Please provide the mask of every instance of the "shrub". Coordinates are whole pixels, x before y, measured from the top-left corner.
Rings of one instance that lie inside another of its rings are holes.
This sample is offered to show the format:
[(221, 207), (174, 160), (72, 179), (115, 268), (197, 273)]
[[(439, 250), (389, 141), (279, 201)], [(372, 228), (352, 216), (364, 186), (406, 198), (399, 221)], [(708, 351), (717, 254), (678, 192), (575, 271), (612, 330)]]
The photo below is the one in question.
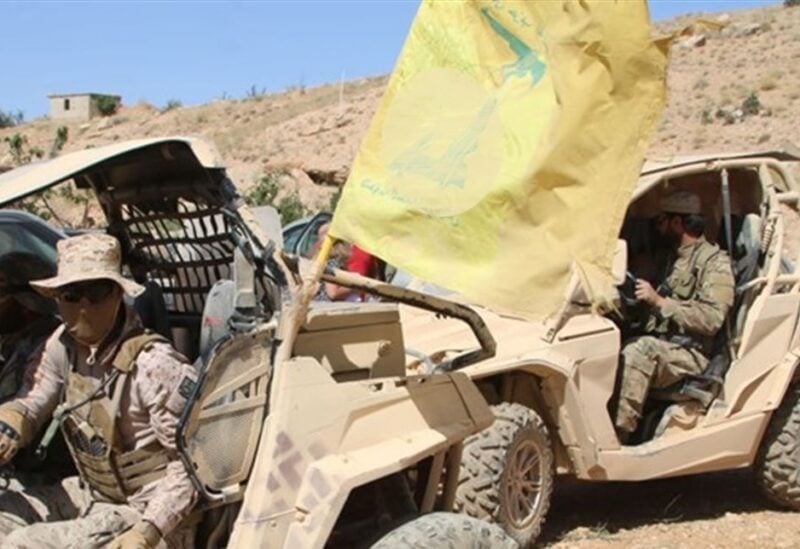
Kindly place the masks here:
[(713, 121), (712, 113), (710, 108), (706, 108), (702, 110), (701, 120), (702, 124), (707, 125), (712, 123)]
[(784, 7), (793, 7), (800, 6), (800, 0), (784, 0), (783, 3)]
[(307, 212), (300, 199), (299, 195), (295, 192), (288, 193), (275, 203), (280, 190), (280, 179), (282, 175), (286, 175), (282, 172), (267, 172), (261, 176), (256, 184), (245, 196), (246, 203), (253, 206), (268, 205), (275, 207), (281, 217), (281, 224), (285, 225), (305, 216)]
[(246, 92), (246, 99), (257, 99), (265, 95), (266, 95), (266, 88), (262, 87), (263, 88), (258, 88), (254, 83)]
[(261, 176), (259, 180), (256, 184), (245, 196), (245, 200), (247, 204), (255, 206), (264, 205), (274, 205), (274, 201), (279, 191), (279, 186), (278, 182), (280, 178), (281, 174), (277, 172), (267, 172)]
[(6, 112), (7, 111), (0, 110), (0, 129), (5, 128), (12, 127), (18, 125), (23, 122), (24, 118), (22, 111), (18, 111), (14, 112), (10, 111)]
[(281, 216), (281, 221), (282, 225), (286, 225), (305, 216), (306, 214), (306, 210), (299, 197), (295, 192), (282, 197), (276, 208)]
[(182, 103), (180, 100), (176, 99), (170, 99), (161, 110), (161, 112), (166, 112), (178, 108), (182, 107)]
[(40, 159), (44, 156), (44, 152), (37, 147), (30, 147), (26, 136), (19, 133), (14, 134), (3, 139), (7, 144), (12, 157), (16, 165), (21, 165), (26, 164), (36, 159)]
[(52, 158), (56, 157), (61, 151), (68, 140), (68, 128), (65, 126), (60, 126), (56, 131), (52, 145), (50, 150), (49, 157)]
[(763, 91), (768, 91), (776, 89), (778, 87), (777, 80), (770, 76), (765, 76), (761, 81), (759, 88)]
[(119, 97), (108, 95), (98, 95), (95, 100), (99, 112), (104, 116), (110, 116), (116, 113), (120, 105)]
[(741, 108), (745, 115), (755, 115), (759, 113), (762, 108), (760, 101), (756, 92), (752, 92), (742, 103)]

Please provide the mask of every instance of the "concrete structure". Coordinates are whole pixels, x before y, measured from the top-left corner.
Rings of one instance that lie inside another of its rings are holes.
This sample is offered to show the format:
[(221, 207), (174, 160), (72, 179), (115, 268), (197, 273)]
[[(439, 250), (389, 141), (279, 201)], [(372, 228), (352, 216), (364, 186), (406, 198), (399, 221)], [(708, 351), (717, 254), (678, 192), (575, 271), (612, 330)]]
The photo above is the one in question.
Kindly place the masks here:
[(98, 101), (104, 97), (110, 97), (115, 99), (118, 105), (121, 101), (121, 96), (93, 93), (76, 93), (72, 94), (53, 94), (48, 96), (50, 103), (50, 118), (56, 120), (66, 120), (87, 121), (91, 118), (102, 115), (98, 106)]

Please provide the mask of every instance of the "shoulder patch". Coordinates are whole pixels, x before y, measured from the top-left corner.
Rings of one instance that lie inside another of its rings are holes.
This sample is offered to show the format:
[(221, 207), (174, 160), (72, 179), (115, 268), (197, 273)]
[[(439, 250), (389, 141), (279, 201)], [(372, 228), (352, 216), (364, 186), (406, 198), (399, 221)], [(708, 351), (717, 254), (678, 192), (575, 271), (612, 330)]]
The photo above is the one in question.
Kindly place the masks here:
[(193, 392), (197, 382), (186, 375), (181, 381), (178, 388), (178, 392), (180, 396), (187, 400), (190, 398)]

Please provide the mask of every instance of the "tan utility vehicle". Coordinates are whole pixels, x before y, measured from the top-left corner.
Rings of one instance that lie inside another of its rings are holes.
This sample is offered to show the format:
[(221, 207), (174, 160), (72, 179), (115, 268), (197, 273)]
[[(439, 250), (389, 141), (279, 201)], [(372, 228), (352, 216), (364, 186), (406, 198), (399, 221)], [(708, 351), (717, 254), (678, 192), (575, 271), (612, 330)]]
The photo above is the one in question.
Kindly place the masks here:
[[(28, 165), (0, 176), (0, 202), (4, 205), (67, 180), (95, 194), (107, 219), (107, 231), (122, 241), (125, 266), (148, 290), (134, 305), (159, 329), (165, 329), (181, 352), (197, 363), (201, 378), (185, 412), (177, 436), (180, 454), (202, 496), (196, 515), (198, 547), (309, 547), (369, 545), (393, 526), (398, 529), (376, 543), (376, 547), (429, 546), (513, 547), (514, 543), (498, 526), (449, 512), (455, 498), (463, 439), (490, 425), (492, 412), (476, 387), (464, 373), (407, 376), (404, 337), (397, 305), (385, 303), (312, 306), (306, 318), (300, 304), (301, 287), (297, 264), (266, 238), (226, 175), (215, 149), (201, 140), (177, 138), (134, 141), (72, 153), (44, 163)], [(478, 334), (481, 319), (466, 307), (372, 281), (361, 289), (466, 321)], [(493, 340), (483, 337), (480, 348), (454, 357), (453, 366), (465, 366), (492, 354)], [(347, 276), (327, 273), (328, 279), (348, 285)]]
[[(787, 163), (800, 160), (800, 156), (778, 151), (671, 159), (667, 162), (648, 164), (642, 174), (626, 216), (613, 269), (623, 314), (594, 314), (577, 280), (568, 290), (563, 310), (548, 322), (533, 323), (477, 309), (497, 341), (496, 357), (461, 369), (475, 380), (498, 417), (494, 424), (466, 442), (456, 503), (465, 513), (498, 522), (524, 546), (533, 542), (539, 533), (549, 506), (556, 473), (600, 481), (633, 481), (753, 466), (758, 483), (773, 502), (800, 510), (800, 385), (797, 381), (800, 356), (800, 277), (786, 259), (787, 219), (796, 217), (798, 193)], [(689, 189), (700, 195), (707, 224), (706, 237), (714, 243), (734, 242), (732, 257), (737, 287), (735, 304), (719, 337), (718, 351), (706, 371), (666, 390), (652, 391), (635, 441), (623, 447), (615, 434), (612, 418), (620, 350), (625, 337), (634, 332), (643, 312), (625, 283), (627, 270), (645, 265), (655, 251), (651, 219), (657, 212), (659, 197), (678, 189)], [(435, 367), (436, 348), (462, 349), (461, 335), (452, 322), (411, 310), (400, 312), (418, 353), (427, 354)]]

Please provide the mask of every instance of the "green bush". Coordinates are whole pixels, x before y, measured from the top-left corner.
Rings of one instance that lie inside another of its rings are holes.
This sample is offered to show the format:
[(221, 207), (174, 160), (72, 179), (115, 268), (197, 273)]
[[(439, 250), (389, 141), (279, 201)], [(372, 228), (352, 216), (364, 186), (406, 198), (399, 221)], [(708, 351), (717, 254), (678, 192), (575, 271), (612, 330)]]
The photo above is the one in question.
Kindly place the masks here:
[(16, 165), (21, 165), (29, 163), (36, 159), (41, 159), (44, 155), (44, 151), (37, 147), (30, 147), (26, 136), (20, 133), (16, 133), (4, 138), (4, 142), (8, 144), (9, 151)]
[(56, 131), (49, 155), (51, 159), (52, 158), (56, 157), (61, 151), (68, 140), (68, 128), (65, 126), (60, 126)]
[(176, 99), (170, 99), (161, 110), (161, 112), (166, 112), (178, 108), (182, 107), (182, 103), (180, 100)]
[(285, 225), (303, 217), (308, 213), (296, 192), (288, 193), (275, 203), (280, 189), (280, 179), (283, 174), (282, 172), (267, 172), (261, 176), (256, 184), (245, 196), (246, 203), (253, 206), (267, 205), (275, 207), (281, 217), (281, 224)]
[(760, 101), (756, 92), (752, 92), (742, 103), (741, 108), (745, 115), (754, 115), (759, 113), (762, 107)]
[(800, 6), (800, 0), (784, 0), (783, 5), (786, 7), (793, 7)]
[(288, 224), (307, 215), (307, 212), (300, 199), (296, 193), (292, 193), (281, 198), (276, 208), (281, 216), (281, 222), (283, 226)]
[(12, 127), (21, 124), (24, 120), (24, 114), (19, 110), (15, 112), (10, 111), (6, 111), (0, 110), (0, 129), (5, 128)]
[(266, 205), (274, 205), (274, 201), (277, 196), (279, 190), (279, 186), (278, 182), (282, 174), (274, 172), (267, 172), (261, 176), (256, 184), (245, 196), (246, 203), (253, 206)]
[(98, 95), (95, 100), (98, 110), (102, 116), (110, 116), (115, 114), (119, 108), (120, 104), (120, 101), (118, 97), (109, 95)]

